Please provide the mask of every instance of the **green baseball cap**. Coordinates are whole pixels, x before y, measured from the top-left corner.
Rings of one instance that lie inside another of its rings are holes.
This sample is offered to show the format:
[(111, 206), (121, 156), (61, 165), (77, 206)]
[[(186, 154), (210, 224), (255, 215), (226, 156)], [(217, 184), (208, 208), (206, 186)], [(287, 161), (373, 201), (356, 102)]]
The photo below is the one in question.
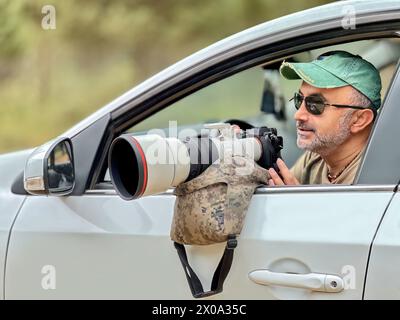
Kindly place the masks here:
[(279, 69), (282, 76), (289, 80), (300, 79), (315, 87), (322, 88), (335, 88), (349, 85), (364, 94), (372, 103), (372, 107), (376, 110), (381, 106), (381, 99), (380, 95), (381, 89), (381, 80), (378, 70), (369, 62), (365, 60), (359, 55), (354, 55), (345, 51), (332, 51), (320, 55), (316, 60), (306, 63), (293, 63), (284, 61)]

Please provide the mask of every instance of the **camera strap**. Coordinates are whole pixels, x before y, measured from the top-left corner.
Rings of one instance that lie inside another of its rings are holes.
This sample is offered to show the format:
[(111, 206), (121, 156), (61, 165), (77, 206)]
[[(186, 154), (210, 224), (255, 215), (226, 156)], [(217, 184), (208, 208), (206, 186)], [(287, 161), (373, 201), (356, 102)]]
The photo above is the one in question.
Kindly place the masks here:
[(194, 271), (189, 264), (186, 252), (184, 245), (176, 242), (174, 244), (183, 267), (191, 291), (194, 298), (201, 298), (213, 295), (219, 293), (223, 291), (223, 285), (226, 278), (230, 270), (233, 260), (234, 250), (237, 245), (236, 235), (229, 235), (224, 252), (216, 269), (214, 273), (211, 285), (211, 290), (204, 292), (202, 284), (200, 280)]

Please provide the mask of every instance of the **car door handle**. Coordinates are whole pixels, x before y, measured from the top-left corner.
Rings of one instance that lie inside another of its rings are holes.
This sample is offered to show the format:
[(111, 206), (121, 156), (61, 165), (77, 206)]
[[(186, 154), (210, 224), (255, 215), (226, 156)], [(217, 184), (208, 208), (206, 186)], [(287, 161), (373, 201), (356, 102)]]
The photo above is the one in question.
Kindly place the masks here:
[(341, 292), (344, 287), (343, 279), (335, 275), (322, 274), (314, 273), (304, 274), (282, 273), (274, 272), (267, 270), (255, 270), (249, 273), (249, 278), (254, 282), (258, 284), (272, 286), (282, 286), (306, 289), (314, 291), (335, 293), (336, 292)]

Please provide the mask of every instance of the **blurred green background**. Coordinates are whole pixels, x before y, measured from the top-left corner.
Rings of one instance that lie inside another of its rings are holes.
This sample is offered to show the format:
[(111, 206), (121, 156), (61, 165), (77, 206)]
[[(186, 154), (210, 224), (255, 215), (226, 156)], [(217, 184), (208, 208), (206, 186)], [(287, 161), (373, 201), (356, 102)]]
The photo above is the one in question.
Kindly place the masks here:
[[(194, 52), (218, 40), (244, 29), (277, 17), (332, 1), (324, 0), (167, 0), (50, 0), (43, 1), (33, 0), (0, 0), (0, 153), (39, 145), (61, 133), (83, 118), (158, 71)], [(44, 5), (53, 5), (56, 11), (56, 29), (42, 29), (42, 19), (47, 15), (41, 12)]]

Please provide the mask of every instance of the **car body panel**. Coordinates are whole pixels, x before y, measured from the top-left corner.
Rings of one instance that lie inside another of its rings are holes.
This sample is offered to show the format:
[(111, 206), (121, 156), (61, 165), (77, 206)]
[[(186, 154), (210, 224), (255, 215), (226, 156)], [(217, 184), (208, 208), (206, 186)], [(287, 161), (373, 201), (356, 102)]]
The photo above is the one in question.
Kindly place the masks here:
[[(0, 156), (0, 177), (1, 175), (0, 184), (0, 282), (1, 288), (5, 288), (3, 282), (4, 278), (6, 261), (8, 242), (11, 228), (20, 208), (26, 196), (16, 195), (11, 192), (11, 186), (15, 178), (23, 167), (28, 156), (33, 150), (24, 150), (26, 151), (11, 153)], [(0, 290), (0, 299), (4, 299), (4, 290)]]
[(400, 299), (400, 279), (398, 275), (400, 268), (400, 194), (398, 191), (394, 196), (392, 201), (387, 209), (372, 246), (371, 254), (365, 291), (365, 299)]
[[(58, 299), (105, 299), (188, 299), (192, 298), (186, 279), (169, 235), (175, 197), (169, 194), (146, 197), (132, 201), (124, 201), (115, 194), (90, 194), (80, 197), (28, 197), (13, 228), (7, 262), (6, 299), (29, 299), (33, 298)], [(361, 191), (355, 187), (328, 192), (316, 192), (294, 187), (291, 191), (269, 192), (266, 188), (263, 194), (257, 194), (252, 199), (231, 270), (225, 285), (224, 292), (214, 298), (229, 299), (361, 299), (369, 248), (385, 208), (393, 193), (390, 189), (373, 193)], [(296, 289), (272, 289), (253, 283), (248, 277), (248, 273), (257, 269), (272, 269), (276, 271), (304, 273), (313, 272), (344, 276), (343, 271), (346, 266), (354, 266), (356, 288), (338, 293), (325, 293), (304, 291)], [(208, 246), (189, 246), (189, 259), (207, 288), (223, 250), (223, 244)], [(47, 264), (55, 268), (57, 281), (55, 290), (44, 290), (41, 285), (44, 275), (41, 271)]]

